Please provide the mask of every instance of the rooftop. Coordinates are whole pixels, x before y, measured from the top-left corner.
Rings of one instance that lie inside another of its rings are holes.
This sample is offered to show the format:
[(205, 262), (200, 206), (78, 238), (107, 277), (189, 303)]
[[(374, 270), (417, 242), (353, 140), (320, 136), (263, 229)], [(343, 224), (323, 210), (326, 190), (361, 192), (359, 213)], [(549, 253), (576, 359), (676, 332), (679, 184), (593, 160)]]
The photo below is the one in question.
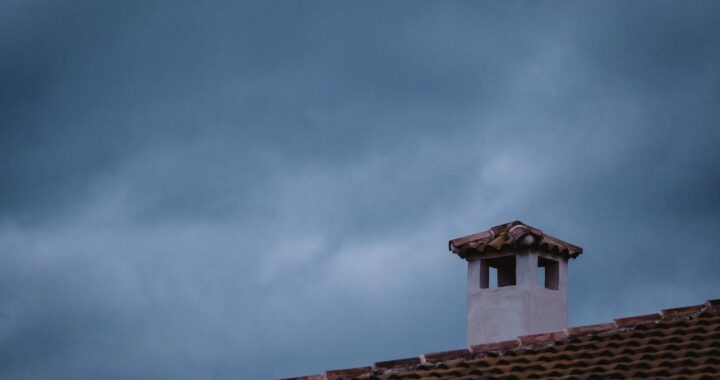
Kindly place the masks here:
[(554, 332), (519, 337), (513, 340), (473, 346), (466, 349), (424, 354), (417, 357), (377, 362), (370, 366), (349, 369), (331, 370), (322, 374), (292, 378), (299, 380), (371, 379), (472, 379), (480, 377), (490, 379), (569, 378), (577, 379), (612, 378), (654, 378), (713, 379), (720, 378), (720, 300), (711, 300), (704, 304), (665, 310), (652, 314), (616, 319), (609, 323), (576, 327)]

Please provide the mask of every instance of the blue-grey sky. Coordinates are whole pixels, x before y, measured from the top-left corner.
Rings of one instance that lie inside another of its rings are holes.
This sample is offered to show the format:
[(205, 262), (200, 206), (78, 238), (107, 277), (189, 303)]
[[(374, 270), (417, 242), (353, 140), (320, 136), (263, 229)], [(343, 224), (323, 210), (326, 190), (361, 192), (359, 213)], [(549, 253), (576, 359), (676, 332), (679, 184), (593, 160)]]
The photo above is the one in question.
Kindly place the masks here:
[(0, 377), (4, 379), (257, 379), (302, 375), (465, 346), (465, 263), (447, 252), (447, 240), (517, 218), (586, 249), (570, 266), (570, 323), (577, 326), (720, 298), (720, 252), (716, 243), (720, 221), (720, 2), (669, 2), (351, 2), (337, 1), (237, 2), (0, 0)]

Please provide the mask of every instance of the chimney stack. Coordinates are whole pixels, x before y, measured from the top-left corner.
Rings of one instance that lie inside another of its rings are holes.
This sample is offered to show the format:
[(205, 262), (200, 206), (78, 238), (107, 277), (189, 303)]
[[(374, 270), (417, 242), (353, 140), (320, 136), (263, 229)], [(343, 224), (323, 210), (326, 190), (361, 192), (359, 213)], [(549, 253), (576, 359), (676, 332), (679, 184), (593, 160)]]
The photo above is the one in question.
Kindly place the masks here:
[(493, 227), (489, 230), (449, 241), (449, 250), (468, 262), (467, 313), (467, 339), (470, 346), (479, 344), (503, 341), (525, 335), (564, 330), (567, 326), (567, 293), (568, 277), (567, 266), (569, 258), (575, 258), (583, 252), (582, 248), (545, 234), (541, 230), (517, 221)]

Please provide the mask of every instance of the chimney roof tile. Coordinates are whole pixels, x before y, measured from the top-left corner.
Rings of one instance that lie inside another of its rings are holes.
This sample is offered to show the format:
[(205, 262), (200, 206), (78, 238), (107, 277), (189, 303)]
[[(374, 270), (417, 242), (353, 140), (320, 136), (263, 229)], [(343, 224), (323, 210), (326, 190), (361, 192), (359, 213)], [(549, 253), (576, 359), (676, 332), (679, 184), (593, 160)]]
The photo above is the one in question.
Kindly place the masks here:
[(528, 225), (520, 221), (515, 221), (492, 227), (491, 229), (467, 236), (454, 239), (449, 241), (449, 250), (461, 257), (465, 258), (467, 252), (476, 252), (483, 253), (489, 248), (495, 251), (498, 251), (506, 247), (516, 247), (528, 244), (524, 238), (529, 235), (532, 236), (532, 244), (541, 249), (551, 252), (556, 252), (567, 255), (569, 257), (574, 258), (583, 253), (583, 249), (580, 247), (549, 235), (545, 234), (542, 230)]

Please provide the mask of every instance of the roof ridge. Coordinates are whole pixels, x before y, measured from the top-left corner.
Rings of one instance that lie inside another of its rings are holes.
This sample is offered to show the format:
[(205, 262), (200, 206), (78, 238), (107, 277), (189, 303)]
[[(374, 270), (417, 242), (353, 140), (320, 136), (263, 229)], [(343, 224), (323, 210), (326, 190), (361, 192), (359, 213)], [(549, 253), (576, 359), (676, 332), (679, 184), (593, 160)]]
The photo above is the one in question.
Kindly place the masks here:
[(660, 310), (658, 313), (619, 318), (607, 323), (571, 327), (560, 331), (550, 332), (521, 336), (511, 340), (474, 345), (467, 348), (422, 354), (416, 357), (398, 359), (376, 362), (371, 366), (333, 370), (329, 370), (322, 374), (286, 378), (285, 380), (336, 380), (360, 377), (366, 377), (412, 369), (427, 365), (433, 366), (452, 360), (464, 360), (494, 354), (500, 354), (520, 348), (530, 349), (548, 346), (572, 337), (596, 335), (604, 335), (632, 330), (641, 325), (662, 323), (693, 319), (707, 312), (714, 313), (720, 312), (720, 299), (711, 299), (702, 304)]

